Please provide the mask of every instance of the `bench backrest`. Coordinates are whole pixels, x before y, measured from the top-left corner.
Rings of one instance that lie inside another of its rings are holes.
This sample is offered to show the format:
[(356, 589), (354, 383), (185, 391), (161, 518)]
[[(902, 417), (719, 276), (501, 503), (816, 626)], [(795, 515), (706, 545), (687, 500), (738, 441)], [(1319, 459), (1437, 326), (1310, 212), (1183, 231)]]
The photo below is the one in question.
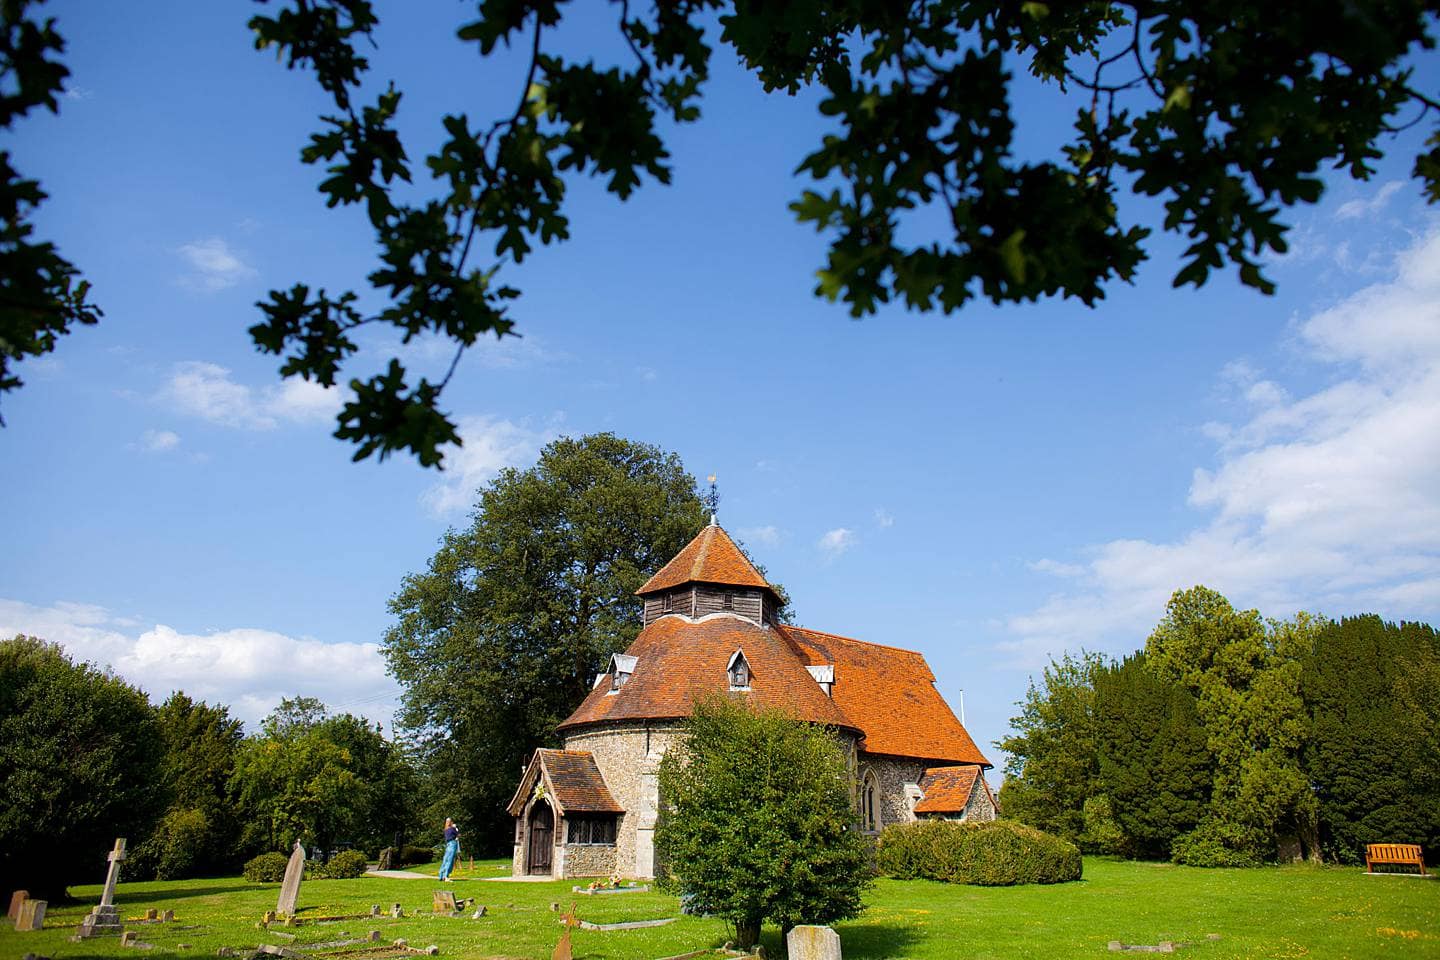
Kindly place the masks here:
[(1369, 844), (1367, 848), (1367, 854), (1372, 859), (1391, 859), (1418, 860), (1421, 856), (1421, 847), (1417, 844)]

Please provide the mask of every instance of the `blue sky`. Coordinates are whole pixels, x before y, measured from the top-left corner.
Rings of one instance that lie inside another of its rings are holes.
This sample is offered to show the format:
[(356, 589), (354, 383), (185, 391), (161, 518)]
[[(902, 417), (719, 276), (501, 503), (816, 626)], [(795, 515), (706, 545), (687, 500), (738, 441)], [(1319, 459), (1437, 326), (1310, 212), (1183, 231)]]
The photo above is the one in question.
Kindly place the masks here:
[[(266, 291), (297, 283), (360, 288), (374, 252), (362, 216), (326, 210), (297, 152), (325, 108), (313, 82), (251, 47), (248, 3), (54, 4), (73, 75), (60, 115), (30, 118), (6, 137), (17, 166), (52, 193), (36, 223), (91, 279), (106, 319), (18, 369), (27, 386), (3, 398), (0, 632), (46, 635), (163, 697), (175, 688), (223, 702), (252, 724), (283, 695), (304, 694), (387, 721), (396, 695), (375, 647), (389, 621), (384, 605), (406, 573), (422, 569), (447, 526), (464, 524), (474, 489), (505, 465), (527, 466), (549, 438), (607, 430), (677, 451), (695, 475), (720, 475), (721, 520), (791, 592), (802, 625), (920, 650), (982, 744), (1002, 737), (1029, 678), (1053, 655), (1083, 647), (1121, 654), (1141, 646), (1173, 590), (1202, 582), (1274, 618), (1299, 610), (1440, 621), (1440, 225), (1409, 178), (1405, 139), (1368, 184), (1336, 179), (1320, 205), (1291, 213), (1293, 252), (1270, 265), (1281, 292), (1266, 298), (1221, 275), (1200, 291), (1170, 289), (1178, 243), (1161, 237), (1134, 287), (1116, 287), (1096, 310), (1068, 301), (996, 309), (979, 303), (952, 317), (887, 310), (860, 323), (811, 294), (824, 246), (785, 209), (803, 186), (790, 172), (826, 129), (812, 98), (767, 97), (719, 51), (702, 122), (670, 133), (676, 180), (619, 204), (588, 180), (572, 185), (572, 242), (540, 251), (516, 273), (520, 338), (472, 352), (445, 396), (468, 441), (443, 476), (402, 459), (350, 464), (350, 449), (329, 437), (337, 396), (281, 380), (245, 334)], [(460, 7), (440, 3), (387, 12), (373, 72), (406, 90), (401, 113), (414, 159), (435, 142), (444, 110), (486, 116), (513, 104), (520, 80), (513, 60), (486, 64), (449, 38)], [(1027, 150), (1066, 134), (1054, 100), (1027, 89), (1019, 101)], [(366, 376), (380, 366), (384, 342), (372, 341), (348, 372)], [(406, 352), (422, 369), (441, 370), (447, 358), (423, 343)], [(558, 42), (571, 49), (603, 26), (583, 20)]]

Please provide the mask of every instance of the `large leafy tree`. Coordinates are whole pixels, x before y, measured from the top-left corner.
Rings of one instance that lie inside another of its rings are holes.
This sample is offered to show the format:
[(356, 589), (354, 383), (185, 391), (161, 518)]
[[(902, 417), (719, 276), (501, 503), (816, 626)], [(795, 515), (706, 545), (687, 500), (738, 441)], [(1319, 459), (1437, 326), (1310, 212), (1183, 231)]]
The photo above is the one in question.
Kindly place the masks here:
[[(1213, 270), (1234, 267), (1244, 283), (1269, 291), (1261, 263), (1285, 245), (1284, 209), (1319, 199), (1326, 165), (1365, 179), (1390, 134), (1425, 118), (1440, 102), (1413, 84), (1410, 55), (1433, 48), (1434, 0), (1316, 0), (1303, 6), (1231, 0), (1077, 4), (940, 0), (895, 4), (834, 0), (683, 0), (616, 6), (615, 28), (627, 54), (618, 62), (595, 62), (612, 38), (560, 36), (567, 9), (559, 0), (482, 0), (457, 25), (457, 38), (489, 57), (503, 46), (523, 49), (513, 108), (497, 116), (445, 115), (423, 167), (435, 184), (422, 190), (398, 125), (401, 90), (365, 88), (378, 17), (369, 0), (292, 0), (251, 22), (257, 46), (274, 49), (289, 66), (309, 68), (334, 105), (300, 157), (324, 170), (319, 189), (330, 206), (361, 204), (374, 230), (379, 262), (367, 278), (380, 306), (366, 311), (352, 290), (334, 294), (302, 283), (271, 293), (252, 332), (258, 348), (284, 358), (281, 373), (334, 384), (358, 349), (351, 332), (363, 324), (390, 324), (408, 338), (428, 331), (451, 339), (459, 355), (482, 336), (511, 334), (516, 291), (499, 274), (539, 245), (568, 239), (567, 176), (590, 174), (623, 200), (647, 180), (670, 181), (666, 129), (697, 120), (714, 44), (728, 46), (767, 92), (817, 88), (834, 129), (797, 166), (816, 183), (791, 205), (798, 218), (830, 238), (816, 291), (863, 317), (892, 299), (913, 308), (955, 310), (978, 296), (999, 303), (1059, 295), (1095, 304), (1111, 283), (1132, 279), (1151, 229), (1121, 216), (1123, 191), (1161, 199), (1164, 228), (1188, 241), (1175, 283), (1202, 285)], [(5, 165), (3, 254), (12, 254), (16, 288), (36, 302), (23, 313), (5, 312), (0, 358), (40, 352), (70, 323), (94, 320), (71, 266), (28, 238), (27, 209), (41, 198), (36, 184), (18, 179)], [(415, 378), (396, 357), (370, 376), (351, 379), (355, 398), (340, 412), (337, 436), (357, 444), (357, 457), (406, 449), (431, 466), (458, 433), (438, 404), (448, 379)], [(0, 99), (0, 124), (35, 106), (53, 107), (64, 75), (58, 34), (29, 14), (35, 0), (5, 0), (1, 74), (19, 78), (19, 94)], [(1038, 82), (1071, 99), (1074, 121), (1048, 151), (1021, 150), (1014, 90)], [(1414, 171), (1432, 201), (1440, 198), (1439, 134), (1416, 157)]]
[(716, 915), (734, 923), (741, 948), (756, 944), (764, 921), (776, 923), (784, 930), (801, 923), (826, 923), (858, 915), (871, 872), (869, 842), (856, 828), (851, 772), (844, 751), (828, 730), (798, 721), (779, 711), (752, 711), (744, 701), (719, 696), (697, 702), (684, 741), (665, 755), (659, 773), (660, 814), (655, 838), (658, 857), (668, 880), (692, 900), (691, 909)]
[(1082, 652), (1078, 657), (1069, 654), (1045, 667), (1041, 684), (1030, 683), (1020, 715), (1011, 719), (1012, 733), (996, 743), (1008, 756), (1000, 803), (1006, 816), (1075, 841), (1085, 832), (1084, 808), (1086, 800), (1100, 793), (1098, 737), (1095, 696), (1095, 678), (1106, 666), (1100, 654)]
[(389, 606), (397, 619), (382, 642), (391, 672), (404, 685), (403, 721), (420, 736), (429, 776), (448, 816), (461, 809), (483, 845), (498, 847), (508, 836), (502, 807), (514, 788), (517, 771), (535, 747), (555, 741), (555, 726), (579, 705), (610, 654), (626, 648), (641, 628), (641, 607), (633, 593), (699, 531), (706, 519), (693, 480), (676, 455), (606, 433), (550, 443), (530, 470), (506, 470), (480, 491), (470, 527), (447, 532), (426, 571), (406, 577)]
[(156, 719), (164, 749), (161, 777), (168, 807), (155, 832), (137, 847), (129, 869), (152, 873), (160, 880), (199, 875), (235, 866), (239, 852), (240, 825), (230, 794), (230, 784), (243, 736), (242, 722), (230, 717), (228, 708), (195, 701), (178, 691), (156, 709)]
[(1167, 605), (1165, 616), (1146, 641), (1147, 659), (1162, 678), (1183, 685), (1194, 697), (1215, 767), (1208, 834), (1220, 837), (1240, 855), (1262, 859), (1273, 857), (1277, 840), (1295, 837), (1310, 856), (1319, 858), (1316, 803), (1300, 759), (1310, 727), (1300, 694), (1300, 663), (1289, 648), (1300, 648), (1311, 631), (1309, 617), (1302, 617), (1298, 624), (1278, 625), (1272, 634), (1257, 611), (1236, 611), (1222, 595), (1201, 585), (1174, 593)]
[(96, 882), (104, 877), (105, 855), (119, 835), (136, 840), (146, 834), (165, 805), (161, 768), (163, 750), (153, 712), (145, 695), (114, 676), (88, 664), (72, 662), (59, 646), (29, 636), (0, 642), (0, 889), (26, 889), (41, 898), (62, 898), (68, 884)]
[(313, 851), (329, 851), (341, 843), (374, 852), (387, 842), (395, 829), (409, 826), (414, 821), (410, 808), (413, 784), (402, 751), (363, 720), (347, 714), (331, 717), (323, 704), (313, 698), (285, 699), (263, 724), (259, 735), (245, 740), (235, 764), (230, 787), (245, 819), (243, 841), (246, 850), (286, 850), (297, 838)]

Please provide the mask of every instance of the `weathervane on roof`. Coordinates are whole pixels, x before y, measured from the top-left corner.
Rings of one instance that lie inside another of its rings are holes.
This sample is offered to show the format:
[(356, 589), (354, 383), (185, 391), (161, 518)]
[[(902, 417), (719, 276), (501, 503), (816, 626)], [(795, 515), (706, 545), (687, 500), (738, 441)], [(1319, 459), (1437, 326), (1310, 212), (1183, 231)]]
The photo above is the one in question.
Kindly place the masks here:
[(719, 497), (716, 483), (717, 477), (713, 473), (708, 476), (709, 490), (701, 498), (702, 503), (710, 513), (710, 526), (718, 525), (718, 509)]

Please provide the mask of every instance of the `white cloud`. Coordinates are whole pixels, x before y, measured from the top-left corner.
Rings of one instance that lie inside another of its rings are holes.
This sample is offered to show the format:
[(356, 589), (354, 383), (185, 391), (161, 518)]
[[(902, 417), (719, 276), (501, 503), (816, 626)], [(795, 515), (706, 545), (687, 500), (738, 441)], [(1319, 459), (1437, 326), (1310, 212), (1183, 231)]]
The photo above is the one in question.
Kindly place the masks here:
[(1231, 364), (1221, 374), (1247, 411), (1236, 424), (1208, 424), (1206, 432), (1220, 443), (1216, 464), (1195, 470), (1187, 502), (1206, 518), (1175, 541), (1117, 540), (1084, 549), (1081, 565), (1042, 560), (1031, 568), (1067, 577), (1074, 582), (1038, 608), (1007, 620), (1012, 639), (1003, 644), (1028, 665), (1078, 645), (1121, 652), (1138, 646), (1161, 616), (1170, 592), (1203, 582), (1238, 604), (1280, 617), (1301, 609), (1336, 615), (1370, 610), (1392, 618), (1433, 619), (1440, 614), (1440, 389), (1440, 233), (1439, 229), (1420, 239), (1398, 259), (1392, 280), (1366, 288), (1297, 325), (1298, 341), (1318, 364), (1334, 364), (1328, 386), (1296, 398), (1246, 365)]
[(777, 546), (783, 538), (783, 532), (773, 524), (764, 526), (740, 528), (737, 532), (743, 541), (770, 547)]
[(852, 548), (858, 541), (853, 531), (847, 528), (841, 527), (826, 532), (817, 542), (817, 546), (831, 558), (837, 557)]
[(874, 512), (874, 521), (880, 528), (885, 529), (893, 527), (895, 519), (892, 513), (884, 508), (877, 508)]
[(280, 383), (258, 389), (233, 381), (230, 369), (205, 361), (185, 361), (175, 365), (169, 380), (161, 392), (161, 399), (173, 404), (182, 412), (224, 426), (250, 430), (272, 430), (284, 422), (300, 423), (329, 421), (336, 415), (342, 403), (339, 388), (327, 388), (314, 381), (291, 378)]
[(253, 728), (283, 697), (316, 696), (332, 708), (390, 722), (400, 693), (396, 683), (386, 676), (378, 644), (349, 642), (327, 643), (311, 638), (296, 638), (271, 631), (243, 628), (188, 635), (161, 623), (143, 631), (133, 619), (117, 617), (102, 606), (60, 602), (46, 608), (0, 598), (0, 638), (25, 633), (62, 644), (73, 659), (110, 667), (118, 674), (147, 692), (154, 703), (181, 689), (193, 698), (230, 706), (231, 713)]
[(463, 446), (445, 450), (443, 478), (422, 494), (421, 501), (433, 515), (442, 516), (458, 513), (474, 505), (476, 489), (492, 480), (503, 468), (526, 466), (536, 459), (542, 446), (554, 437), (548, 432), (537, 431), (507, 420), (483, 416), (468, 416), (460, 419), (457, 424)]
[(180, 445), (181, 439), (178, 434), (168, 430), (151, 430), (144, 431), (139, 443), (139, 448), (145, 452), (152, 453), (164, 453), (175, 449)]
[(232, 251), (224, 239), (214, 237), (184, 244), (176, 250), (190, 270), (180, 277), (181, 284), (192, 289), (208, 292), (214, 292), (234, 286), (243, 281), (257, 276), (256, 271), (242, 260), (236, 252)]
[(1382, 211), (1393, 195), (1405, 186), (1405, 181), (1395, 180), (1384, 183), (1372, 198), (1366, 199), (1357, 199), (1346, 202), (1336, 209), (1334, 216), (1336, 220), (1351, 220), (1372, 216)]

